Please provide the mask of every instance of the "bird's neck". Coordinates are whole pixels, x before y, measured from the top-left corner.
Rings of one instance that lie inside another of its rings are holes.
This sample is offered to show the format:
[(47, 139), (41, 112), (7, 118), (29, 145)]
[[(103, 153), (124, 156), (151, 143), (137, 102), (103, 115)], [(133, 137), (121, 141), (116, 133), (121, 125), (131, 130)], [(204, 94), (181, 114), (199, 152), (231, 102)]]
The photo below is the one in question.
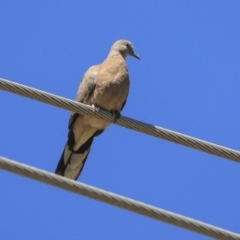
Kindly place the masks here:
[(124, 61), (126, 57), (127, 56), (123, 56), (119, 51), (110, 51), (110, 52), (107, 58), (112, 58), (119, 57), (123, 58)]

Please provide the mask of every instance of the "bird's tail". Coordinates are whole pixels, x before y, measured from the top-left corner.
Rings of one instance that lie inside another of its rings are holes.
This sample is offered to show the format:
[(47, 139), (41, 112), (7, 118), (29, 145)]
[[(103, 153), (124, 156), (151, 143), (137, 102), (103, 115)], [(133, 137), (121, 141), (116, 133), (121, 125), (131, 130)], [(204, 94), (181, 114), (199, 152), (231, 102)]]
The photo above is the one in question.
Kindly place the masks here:
[(75, 151), (71, 148), (70, 147), (68, 143), (66, 145), (63, 151), (62, 155), (56, 168), (55, 173), (62, 176), (75, 180), (78, 178), (83, 168), (87, 158), (90, 151), (91, 145), (93, 141), (94, 136), (93, 136), (87, 140), (77, 151)]

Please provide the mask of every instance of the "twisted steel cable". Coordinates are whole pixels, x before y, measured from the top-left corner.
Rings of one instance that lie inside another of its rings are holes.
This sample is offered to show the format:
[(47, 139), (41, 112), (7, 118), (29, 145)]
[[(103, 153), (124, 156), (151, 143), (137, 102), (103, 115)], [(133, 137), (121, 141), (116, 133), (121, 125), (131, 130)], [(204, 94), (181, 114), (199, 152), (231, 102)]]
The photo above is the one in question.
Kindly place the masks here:
[(225, 240), (240, 240), (240, 235), (196, 220), (155, 207), (150, 205), (103, 190), (81, 183), (42, 170), (23, 164), (11, 160), (0, 156), (0, 168), (17, 174), (49, 184), (66, 190), (72, 192), (100, 201), (143, 215), (180, 227), (202, 234), (218, 239)]
[[(121, 116), (115, 123), (115, 124), (140, 132), (153, 136), (189, 147), (208, 153), (231, 160), (238, 162), (240, 162), (240, 152), (235, 150), (218, 145), (189, 136), (176, 132), (146, 123), (123, 116)], [(114, 121), (114, 116), (110, 113), (106, 111), (101, 110), (94, 112), (92, 107), (75, 101), (42, 91), (32, 88), (16, 83), (0, 78), (0, 89), (21, 95), (30, 98), (53, 105), (58, 107), (76, 112), (81, 114), (92, 115), (101, 118), (105, 119), (113, 123)]]

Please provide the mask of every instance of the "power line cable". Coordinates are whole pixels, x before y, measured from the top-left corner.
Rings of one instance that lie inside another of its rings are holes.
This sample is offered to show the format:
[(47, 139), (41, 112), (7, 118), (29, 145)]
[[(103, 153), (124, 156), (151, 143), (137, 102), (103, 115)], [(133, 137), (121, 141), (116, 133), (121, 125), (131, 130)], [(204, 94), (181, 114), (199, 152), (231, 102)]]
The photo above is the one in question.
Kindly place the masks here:
[(103, 190), (81, 183), (68, 179), (64, 177), (35, 168), (0, 156), (0, 168), (26, 177), (58, 187), (66, 190), (72, 192), (100, 201), (137, 213), (143, 215), (180, 227), (202, 234), (218, 239), (225, 240), (240, 240), (240, 235), (196, 220), (155, 207), (132, 199), (128, 198)]
[[(240, 151), (235, 150), (218, 145), (205, 141), (176, 132), (163, 128), (149, 124), (136, 120), (123, 116), (121, 116), (115, 123), (115, 124), (140, 132), (153, 136), (189, 147), (208, 153), (231, 160), (238, 162), (240, 162)], [(73, 111), (82, 114), (90, 115), (94, 115), (97, 117), (105, 119), (111, 122), (114, 122), (114, 117), (108, 111), (100, 110), (94, 113), (92, 107), (75, 101), (42, 91), (32, 88), (16, 83), (0, 78), (0, 89), (4, 90), (37, 100), (46, 103), (65, 109)]]

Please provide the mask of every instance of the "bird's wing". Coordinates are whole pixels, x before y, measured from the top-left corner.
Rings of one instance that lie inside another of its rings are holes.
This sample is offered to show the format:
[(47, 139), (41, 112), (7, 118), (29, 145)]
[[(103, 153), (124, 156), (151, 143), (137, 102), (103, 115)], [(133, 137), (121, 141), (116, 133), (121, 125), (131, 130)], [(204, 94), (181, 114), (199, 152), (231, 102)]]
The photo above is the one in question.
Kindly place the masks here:
[[(83, 168), (88, 155), (90, 151), (91, 145), (93, 141), (94, 136), (100, 135), (103, 130), (98, 130), (85, 125), (79, 121), (79, 113), (72, 112), (69, 122), (69, 127), (68, 140), (56, 169), (55, 173), (75, 180), (77, 179)], [(94, 91), (96, 84), (95, 82), (99, 67), (100, 66), (91, 66), (87, 71), (83, 77), (78, 90), (76, 101), (86, 103), (91, 95)]]
[[(80, 83), (77, 94), (76, 99), (76, 101), (83, 103), (87, 103), (87, 102), (89, 98), (92, 94), (93, 93), (96, 86), (96, 78), (100, 65), (98, 65), (90, 67), (84, 75)], [(69, 129), (71, 129), (79, 114), (72, 112), (69, 121)]]
[(87, 101), (93, 92), (95, 88), (96, 84), (96, 77), (100, 68), (100, 65), (96, 65), (89, 68), (83, 77), (81, 82), (79, 86), (79, 88), (77, 94), (76, 101), (84, 103), (87, 102)]

